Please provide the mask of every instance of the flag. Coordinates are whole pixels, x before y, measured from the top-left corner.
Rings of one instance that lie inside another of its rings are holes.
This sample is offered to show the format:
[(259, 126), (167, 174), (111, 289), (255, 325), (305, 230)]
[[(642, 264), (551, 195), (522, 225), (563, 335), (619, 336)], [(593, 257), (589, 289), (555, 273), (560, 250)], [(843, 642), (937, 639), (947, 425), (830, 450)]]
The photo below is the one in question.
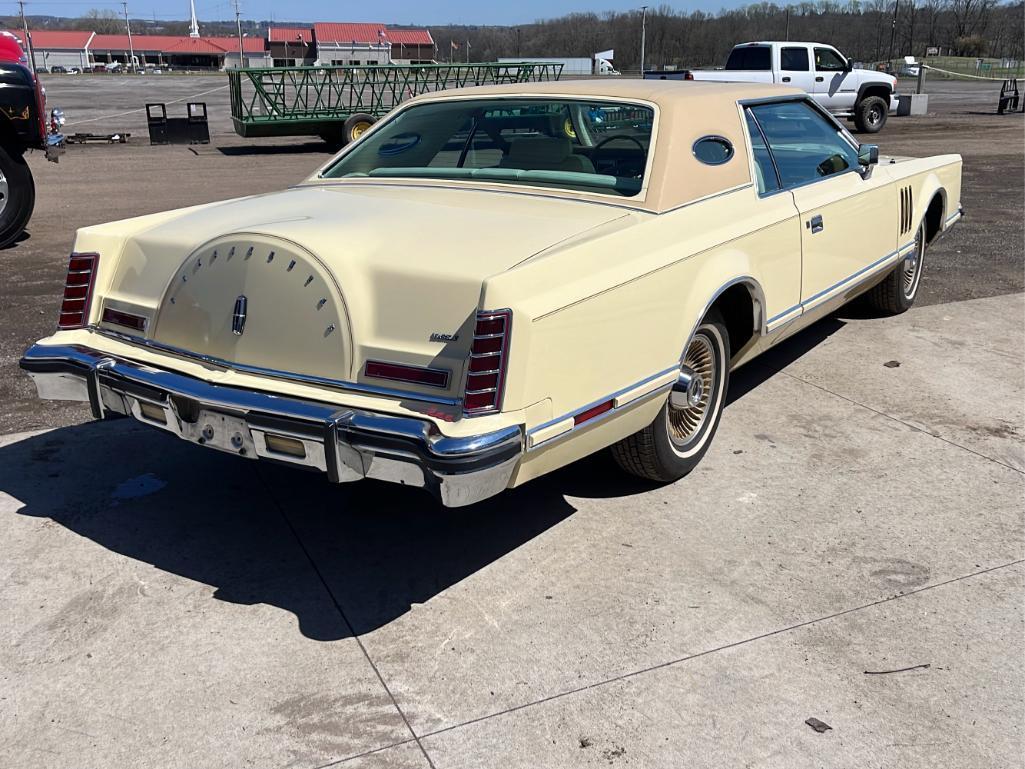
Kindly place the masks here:
[(454, 41), (450, 41), (450, 45), (452, 50), (457, 50), (459, 49), (459, 45)]

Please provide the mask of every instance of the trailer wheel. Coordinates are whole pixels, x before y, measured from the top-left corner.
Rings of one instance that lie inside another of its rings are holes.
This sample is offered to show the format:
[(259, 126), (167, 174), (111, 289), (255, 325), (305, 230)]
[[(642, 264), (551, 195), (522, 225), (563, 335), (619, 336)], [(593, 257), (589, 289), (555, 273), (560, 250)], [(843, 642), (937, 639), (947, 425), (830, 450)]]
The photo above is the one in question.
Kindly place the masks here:
[(4, 147), (0, 147), (0, 248), (8, 246), (20, 236), (32, 215), (34, 207), (35, 197), (34, 181), (28, 165), (20, 152), (11, 153)]
[(343, 127), (343, 134), (346, 145), (347, 144), (357, 140), (372, 126), (375, 120), (371, 115), (364, 113), (355, 113), (345, 120)]

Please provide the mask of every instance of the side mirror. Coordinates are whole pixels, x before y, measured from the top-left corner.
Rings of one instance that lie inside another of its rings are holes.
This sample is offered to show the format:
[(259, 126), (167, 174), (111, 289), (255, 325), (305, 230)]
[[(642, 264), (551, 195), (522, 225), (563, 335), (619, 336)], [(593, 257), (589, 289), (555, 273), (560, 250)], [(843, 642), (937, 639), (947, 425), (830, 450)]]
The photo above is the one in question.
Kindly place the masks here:
[(879, 163), (879, 150), (878, 145), (872, 144), (860, 144), (858, 151), (858, 160), (862, 177), (866, 179), (871, 176), (872, 165), (873, 166)]
[(852, 72), (854, 68), (854, 63), (852, 59), (846, 59), (844, 69), (843, 71), (846, 73)]

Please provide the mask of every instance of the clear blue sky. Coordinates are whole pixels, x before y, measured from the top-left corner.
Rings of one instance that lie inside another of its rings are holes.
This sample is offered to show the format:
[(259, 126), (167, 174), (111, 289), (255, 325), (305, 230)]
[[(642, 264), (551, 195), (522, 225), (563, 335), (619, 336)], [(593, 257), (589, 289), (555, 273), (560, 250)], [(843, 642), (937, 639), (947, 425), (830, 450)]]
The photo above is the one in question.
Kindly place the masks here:
[[(468, 0), (451, 0), (439, 4), (419, 0), (385, 0), (373, 3), (341, 3), (336, 0), (240, 0), (243, 18), (252, 20), (361, 21), (423, 25), (456, 23), (467, 24), (514, 24), (555, 17), (574, 11), (602, 11), (639, 9), (643, 2), (634, 3), (605, 0), (565, 0), (558, 2), (543, 0), (521, 0), (491, 3)], [(81, 16), (93, 7), (121, 11), (120, 0), (26, 0), (26, 13), (67, 16)], [(188, 17), (188, 0), (129, 0), (129, 10), (132, 18), (184, 19)], [(223, 20), (235, 18), (232, 0), (195, 0), (199, 19)], [(669, 2), (669, 6), (682, 10), (716, 11), (724, 7), (739, 7), (749, 3), (745, 0), (690, 0), (690, 2)], [(18, 4), (10, 0), (0, 0), (0, 14), (18, 14)], [(648, 0), (648, 6), (658, 6), (657, 0)]]

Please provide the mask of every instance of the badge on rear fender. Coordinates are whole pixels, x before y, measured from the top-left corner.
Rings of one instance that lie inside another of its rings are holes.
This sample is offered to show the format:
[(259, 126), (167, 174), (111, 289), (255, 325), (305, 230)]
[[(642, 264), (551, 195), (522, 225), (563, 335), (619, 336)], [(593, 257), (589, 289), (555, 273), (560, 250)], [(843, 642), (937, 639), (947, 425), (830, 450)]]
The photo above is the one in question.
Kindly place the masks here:
[(431, 342), (452, 342), (458, 340), (458, 334), (448, 334), (436, 332), (432, 332), (429, 338)]

